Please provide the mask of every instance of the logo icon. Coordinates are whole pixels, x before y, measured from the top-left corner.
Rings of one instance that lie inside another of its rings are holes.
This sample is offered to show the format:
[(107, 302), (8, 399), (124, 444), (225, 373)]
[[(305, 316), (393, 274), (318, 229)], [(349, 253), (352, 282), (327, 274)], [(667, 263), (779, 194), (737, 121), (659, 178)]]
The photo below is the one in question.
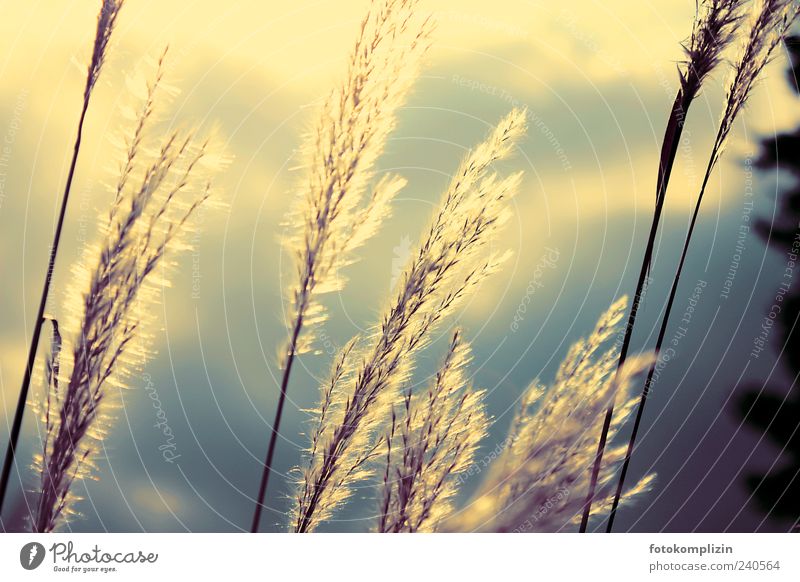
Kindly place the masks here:
[(37, 542), (29, 542), (23, 546), (20, 552), (20, 562), (23, 568), (27, 570), (33, 570), (40, 566), (44, 559), (46, 552), (44, 546)]
[(391, 275), (390, 290), (393, 291), (399, 282), (405, 267), (411, 256), (412, 252), (412, 248), (410, 236), (404, 234), (401, 238), (398, 246), (393, 247), (393, 257), (391, 263)]

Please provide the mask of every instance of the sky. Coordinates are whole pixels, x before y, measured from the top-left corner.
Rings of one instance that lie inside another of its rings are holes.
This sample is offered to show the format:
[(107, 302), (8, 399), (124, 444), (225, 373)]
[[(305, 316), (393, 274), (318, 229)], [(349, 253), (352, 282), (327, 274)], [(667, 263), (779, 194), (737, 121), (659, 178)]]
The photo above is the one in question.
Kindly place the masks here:
[[(277, 393), (276, 353), (285, 335), (282, 295), (293, 273), (280, 243), (297, 184), (296, 155), (319, 102), (343, 74), (345, 60), (368, 4), (367, 0), (180, 2), (126, 1), (100, 83), (93, 97), (48, 312), (58, 314), (81, 244), (96, 237), (96, 217), (108, 206), (108, 184), (118, 161), (109, 148), (133, 82), (168, 45), (168, 83), (178, 91), (162, 112), (164, 126), (200, 125), (214, 131), (232, 161), (216, 183), (222, 205), (201, 214), (197, 252), (181, 257), (171, 287), (164, 291), (155, 343), (158, 353), (129, 388), (116, 395), (120, 413), (99, 463), (99, 480), (86, 483), (81, 518), (69, 526), (76, 531), (236, 531), (247, 526)], [(300, 461), (306, 415), (335, 348), (375, 322), (394, 277), (462, 156), (513, 106), (527, 106), (530, 129), (508, 167), (526, 172), (501, 244), (514, 251), (514, 258), (465, 305), (456, 318), (475, 346), (475, 382), (489, 391), (488, 407), (496, 420), (486, 449), (501, 441), (518, 397), (533, 378), (549, 379), (571, 343), (585, 335), (616, 296), (631, 293), (651, 215), (660, 140), (677, 85), (676, 66), (695, 11), (692, 0), (532, 2), (520, 0), (421, 0), (420, 8), (437, 22), (432, 50), (378, 167), (403, 174), (410, 181), (395, 203), (393, 218), (348, 271), (349, 286), (325, 300), (331, 314), (319, 352), (302, 358), (278, 450), (278, 470), (284, 475)], [(647, 531), (781, 529), (753, 505), (740, 479), (753, 466), (771, 464), (777, 453), (745, 429), (729, 409), (736, 385), (780, 372), (767, 357), (745, 363), (750, 344), (777, 282), (781, 262), (751, 233), (730, 299), (719, 294), (736, 247), (748, 178), (757, 190), (756, 212), (768, 218), (775, 213), (776, 177), (745, 172), (760, 137), (791, 127), (800, 119), (800, 107), (784, 81), (785, 58), (781, 55), (769, 68), (735, 131), (729, 150), (711, 182), (677, 308), (683, 309), (697, 281), (708, 283), (696, 316), (650, 405), (634, 474), (658, 473), (654, 492), (620, 516), (620, 528)], [(71, 151), (98, 2), (0, 1), (0, 134), (5, 136), (0, 214), (0, 435), (4, 433), (14, 406), (46, 258)], [(654, 292), (645, 303), (637, 348), (653, 343), (651, 329), (662, 303), (720, 112), (727, 67), (722, 67), (694, 103), (680, 149), (658, 245)], [(155, 428), (154, 392), (175, 436), (181, 462), (166, 463), (159, 451), (164, 436)], [(333, 530), (364, 530), (372, 503), (365, 490), (362, 503), (328, 526)], [(281, 478), (264, 529), (282, 531), (291, 485)], [(432, 372), (445, 331), (419, 364), (419, 382)], [(24, 455), (32, 456), (38, 432), (31, 414), (24, 428)], [(34, 482), (33, 472), (21, 465), (15, 500)]]

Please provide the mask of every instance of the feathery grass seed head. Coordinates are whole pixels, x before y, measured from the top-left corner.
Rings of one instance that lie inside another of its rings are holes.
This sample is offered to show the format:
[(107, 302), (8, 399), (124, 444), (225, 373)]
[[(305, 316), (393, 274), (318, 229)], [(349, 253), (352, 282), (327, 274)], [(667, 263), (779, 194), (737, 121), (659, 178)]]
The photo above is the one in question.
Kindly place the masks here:
[[(579, 519), (589, 486), (591, 470), (596, 455), (597, 441), (607, 409), (614, 401), (618, 404), (609, 432), (610, 443), (636, 403), (629, 396), (630, 381), (653, 362), (650, 356), (632, 357), (617, 374), (618, 346), (605, 347), (619, 331), (619, 325), (626, 311), (627, 301), (623, 298), (615, 303), (600, 319), (592, 334), (572, 346), (557, 372), (553, 385), (546, 389), (534, 381), (521, 399), (521, 404), (501, 453), (494, 461), (474, 500), (447, 522), (448, 529), (459, 531), (529, 531), (550, 532), (561, 531)], [(604, 510), (612, 493), (612, 478), (624, 455), (624, 447), (611, 447), (604, 455), (592, 514)], [(627, 500), (646, 489), (653, 478), (647, 477), (626, 493)]]
[(380, 434), (400, 398), (400, 387), (410, 376), (415, 355), (428, 343), (432, 330), (487, 276), (507, 257), (507, 253), (493, 254), (483, 252), (510, 215), (509, 203), (520, 182), (520, 173), (501, 179), (492, 169), (493, 162), (508, 156), (525, 131), (525, 110), (516, 109), (502, 119), (486, 140), (468, 154), (445, 192), (437, 213), (401, 277), (395, 297), (387, 308), (378, 328), (348, 355), (348, 370), (335, 385), (330, 396), (335, 414), (325, 426), (318, 424), (312, 439), (316, 446), (301, 473), (294, 518), (295, 531), (311, 531), (349, 497), (353, 483), (370, 473), (369, 463), (378, 455), (381, 442)]
[(486, 434), (489, 423), (483, 405), (484, 392), (472, 390), (467, 377), (467, 367), (471, 359), (469, 345), (461, 339), (460, 332), (455, 331), (446, 356), (426, 393), (414, 393), (410, 387), (406, 389), (398, 413), (393, 410), (391, 426), (386, 436), (386, 459), (377, 529), (381, 532), (409, 532), (436, 531), (440, 523), (452, 512), (452, 499), (457, 491), (457, 476), (472, 464), (477, 447)]
[(693, 97), (699, 90), (705, 78), (719, 63), (723, 52), (733, 38), (737, 27), (742, 17), (741, 10), (745, 0), (703, 0), (698, 7), (690, 39), (684, 46), (685, 58), (679, 71), (682, 90)]
[(87, 103), (98, 78), (106, 57), (108, 45), (118, 16), (121, 10), (125, 0), (102, 0), (102, 4), (97, 20), (97, 25), (94, 45), (91, 58), (88, 66), (86, 83), (84, 93), (84, 102)]
[(796, 0), (759, 0), (754, 6), (749, 19), (749, 30), (744, 39), (738, 59), (734, 62), (726, 93), (725, 104), (713, 150), (709, 168), (713, 168), (721, 157), (734, 122), (740, 111), (744, 107), (759, 76), (770, 60), (776, 47), (782, 42), (790, 27), (800, 13), (800, 3)]
[(162, 70), (160, 65), (150, 91), (146, 92), (133, 135), (123, 153), (124, 160), (117, 184), (111, 187), (111, 208), (106, 219), (101, 221), (100, 240), (74, 268), (74, 282), (67, 295), (65, 334), (69, 349), (63, 350), (59, 339), (46, 362), (47, 383), (43, 414), (44, 433), (43, 452), (36, 462), (40, 475), (39, 498), (33, 521), (34, 531), (51, 531), (72, 515), (76, 496), (73, 489), (74, 480), (91, 477), (93, 456), (113, 420), (108, 401), (112, 389), (125, 387), (130, 373), (141, 366), (149, 355), (152, 336), (148, 330), (167, 279), (169, 255), (191, 247), (187, 234), (191, 227), (191, 216), (210, 197), (209, 169), (203, 162), (211, 146), (207, 140), (198, 140), (193, 132), (172, 132), (156, 148), (146, 145), (153, 99)]
[(354, 260), (353, 252), (374, 234), (390, 212), (390, 202), (406, 182), (397, 176), (386, 176), (372, 187), (376, 161), (383, 152), (389, 135), (395, 129), (397, 112), (404, 103), (418, 73), (422, 59), (428, 48), (431, 29), (430, 21), (415, 16), (416, 0), (374, 0), (368, 14), (361, 24), (358, 38), (350, 56), (345, 80), (324, 101), (304, 148), (303, 155), (306, 176), (298, 202), (290, 217), (291, 234), (284, 243), (295, 259), (297, 280), (289, 289), (289, 302), (292, 306), (291, 321), (297, 333), (286, 350), (287, 356), (308, 351), (313, 340), (312, 327), (324, 320), (325, 312), (316, 299), (321, 294), (341, 289), (344, 282), (340, 269)]

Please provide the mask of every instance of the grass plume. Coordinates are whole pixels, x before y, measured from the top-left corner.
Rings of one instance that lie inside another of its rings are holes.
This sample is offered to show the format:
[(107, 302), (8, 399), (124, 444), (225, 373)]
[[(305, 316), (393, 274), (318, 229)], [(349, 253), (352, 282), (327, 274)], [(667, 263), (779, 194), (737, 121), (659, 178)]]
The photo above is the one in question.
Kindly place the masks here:
[(95, 39), (91, 58), (88, 66), (86, 83), (84, 93), (84, 101), (88, 102), (90, 96), (99, 77), (102, 68), (105, 62), (108, 47), (116, 22), (125, 0), (103, 0), (100, 11), (98, 15)]
[[(704, 0), (698, 4), (691, 35), (684, 47), (685, 58), (680, 64), (678, 70), (680, 84), (670, 113), (662, 143), (656, 186), (656, 199), (652, 222), (632, 302), (618, 363), (620, 370), (625, 364), (639, 308), (652, 264), (656, 238), (663, 210), (672, 169), (688, 111), (706, 79), (718, 65), (724, 51), (734, 38), (741, 16), (743, 0)], [(595, 462), (592, 469), (592, 478), (587, 495), (580, 531), (585, 533), (592, 511), (591, 507), (614, 411), (613, 404), (608, 409), (600, 434)]]
[(770, 61), (777, 46), (782, 42), (790, 27), (800, 12), (800, 4), (795, 0), (761, 0), (754, 8), (749, 21), (749, 30), (743, 42), (738, 58), (735, 62), (728, 82), (724, 108), (708, 165), (708, 173), (714, 169), (724, 151), (731, 129), (741, 110), (745, 106), (762, 71)]
[[(603, 422), (606, 409), (615, 401), (620, 403), (609, 428), (609, 438), (613, 439), (625, 421), (635, 402), (628, 397), (631, 379), (646, 368), (652, 360), (644, 355), (629, 359), (621, 373), (617, 373), (618, 343), (610, 341), (618, 336), (628, 300), (622, 297), (600, 319), (591, 335), (573, 345), (558, 370), (553, 385), (546, 389), (535, 380), (521, 398), (521, 404), (500, 453), (490, 466), (486, 477), (473, 501), (447, 522), (447, 528), (454, 531), (533, 532), (556, 532), (575, 525), (580, 520), (595, 458), (596, 436)], [(607, 508), (612, 489), (614, 472), (623, 456), (624, 449), (614, 447), (605, 454), (593, 500), (593, 512), (598, 513)], [(651, 476), (642, 480), (625, 495), (629, 499), (646, 490), (652, 481)]]
[[(735, 120), (746, 103), (759, 76), (771, 58), (775, 49), (781, 42), (800, 12), (800, 4), (795, 0), (761, 0), (756, 6), (749, 19), (749, 29), (742, 46), (738, 58), (734, 63), (726, 94), (724, 108), (701, 186), (685, 239), (677, 269), (672, 281), (669, 295), (659, 330), (654, 354), (659, 358), (680, 279), (707, 185), (711, 175), (724, 151)], [(643, 412), (655, 370), (655, 362), (650, 368), (643, 387), (625, 459), (620, 474), (616, 493), (612, 505), (607, 530), (611, 531), (619, 500), (633, 452)]]
[(83, 128), (93, 91), (106, 59), (109, 43), (118, 17), (125, 0), (102, 0), (100, 11), (98, 15), (96, 31), (91, 58), (87, 68), (87, 75), (72, 156), (61, 201), (60, 209), (52, 242), (38, 310), (33, 325), (33, 330), (21, 387), (13, 420), (8, 445), (0, 478), (0, 515), (4, 504), (20, 432), (42, 330), (45, 320), (45, 310), (49, 295), (51, 281), (56, 262), (60, 239), (82, 140)]
[(471, 358), (469, 347), (461, 338), (460, 332), (456, 331), (453, 335), (446, 357), (426, 393), (415, 395), (410, 387), (405, 390), (400, 418), (392, 411), (392, 423), (386, 437), (386, 459), (377, 532), (408, 533), (436, 531), (453, 510), (452, 499), (457, 491), (457, 476), (472, 464), (477, 447), (487, 431), (488, 422), (483, 403), (484, 392), (472, 390), (465, 372)]
[(381, 439), (378, 435), (384, 429), (392, 407), (398, 400), (400, 388), (412, 369), (414, 357), (426, 344), (432, 331), (455, 306), (506, 257), (483, 252), (510, 214), (509, 202), (520, 181), (520, 173), (502, 179), (491, 169), (494, 162), (509, 155), (526, 128), (524, 110), (515, 109), (502, 120), (485, 141), (467, 156), (446, 190), (439, 208), (419, 246), (403, 273), (396, 296), (386, 310), (379, 327), (356, 348), (352, 342), (335, 365), (331, 381), (324, 385), (316, 425), (311, 432), (311, 445), (306, 466), (302, 469), (293, 518), (293, 529), (298, 532), (312, 531), (349, 497), (352, 484), (370, 473), (369, 463), (378, 453)]
[(291, 222), (292, 234), (285, 243), (296, 265), (296, 279), (289, 291), (290, 316), (288, 343), (281, 351), (282, 382), (251, 528), (255, 533), (258, 529), (293, 363), (296, 356), (309, 350), (313, 340), (313, 328), (325, 319), (325, 311), (317, 299), (321, 294), (341, 289), (345, 281), (339, 270), (354, 259), (353, 252), (375, 234), (390, 210), (390, 202), (406, 183), (398, 176), (387, 175), (372, 186), (376, 163), (396, 123), (397, 110), (403, 105), (417, 75), (421, 61), (428, 48), (431, 29), (430, 21), (415, 16), (417, 0), (374, 0), (361, 25), (344, 80), (325, 100), (303, 152), (307, 174), (300, 196), (300, 203), (293, 213)]
[(124, 152), (118, 180), (110, 189), (114, 198), (106, 220), (101, 223), (101, 239), (87, 255), (91, 258), (76, 265), (75, 281), (67, 299), (69, 345), (52, 350), (46, 362), (47, 393), (43, 407), (44, 436), (41, 456), (37, 460), (40, 479), (38, 500), (31, 526), (36, 533), (52, 531), (71, 516), (78, 497), (74, 490), (75, 481), (92, 476), (93, 456), (113, 420), (108, 401), (110, 388), (123, 388), (131, 371), (141, 366), (150, 352), (151, 338), (147, 331), (149, 320), (164, 285), (169, 254), (190, 248), (186, 235), (192, 214), (209, 198), (210, 188), (205, 175), (212, 169), (214, 157), (208, 155), (209, 143), (196, 139), (194, 131), (169, 133), (159, 147), (151, 148), (147, 143), (155, 96), (161, 82), (164, 62), (162, 55), (154, 79), (147, 87)]

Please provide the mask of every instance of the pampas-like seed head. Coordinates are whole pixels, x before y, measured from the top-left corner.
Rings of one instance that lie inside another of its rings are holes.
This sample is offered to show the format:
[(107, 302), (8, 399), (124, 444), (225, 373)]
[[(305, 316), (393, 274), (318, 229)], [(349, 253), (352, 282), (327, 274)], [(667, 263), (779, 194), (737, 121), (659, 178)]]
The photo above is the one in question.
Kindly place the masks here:
[(119, 13), (123, 5), (125, 0), (102, 0), (101, 8), (97, 20), (97, 25), (94, 45), (91, 58), (88, 66), (86, 83), (84, 93), (84, 102), (87, 103), (105, 62), (108, 45)]
[(211, 195), (205, 160), (210, 146), (207, 141), (197, 141), (193, 132), (169, 134), (160, 147), (154, 149), (142, 144), (152, 112), (153, 99), (162, 75), (163, 58), (141, 106), (123, 155), (122, 172), (115, 186), (110, 188), (113, 195), (111, 210), (101, 226), (101, 240), (75, 268), (75, 281), (67, 297), (66, 349), (53, 349), (46, 362), (47, 390), (42, 418), (44, 426), (42, 454), (36, 461), (40, 476), (39, 497), (32, 525), (36, 532), (51, 531), (72, 515), (75, 501), (74, 482), (92, 475), (92, 459), (112, 420), (108, 404), (109, 389), (125, 387), (130, 373), (141, 366), (149, 354), (151, 337), (147, 330), (164, 286), (166, 261), (169, 254), (189, 248), (190, 217)]
[(526, 128), (524, 110), (515, 109), (501, 121), (488, 138), (467, 156), (444, 195), (438, 211), (401, 278), (398, 291), (375, 332), (347, 355), (344, 370), (323, 391), (322, 402), (330, 402), (325, 423), (318, 422), (312, 433), (312, 451), (301, 474), (294, 514), (294, 529), (300, 532), (311, 531), (349, 497), (352, 484), (370, 473), (368, 464), (378, 453), (381, 439), (377, 437), (398, 401), (400, 385), (408, 379), (416, 353), (426, 345), (432, 331), (507, 255), (482, 254), (509, 216), (509, 202), (520, 182), (520, 173), (501, 179), (491, 169), (493, 162), (509, 155)]
[(704, 80), (719, 63), (723, 52), (733, 38), (737, 26), (741, 18), (741, 10), (744, 0), (703, 0), (698, 7), (690, 39), (683, 47), (686, 57), (679, 70), (682, 91), (692, 99), (700, 89)]
[[(652, 357), (641, 356), (629, 359), (621, 371), (617, 374), (618, 346), (605, 347), (617, 333), (627, 306), (626, 298), (621, 298), (603, 315), (591, 335), (573, 345), (558, 371), (553, 385), (546, 389), (535, 381), (522, 397), (519, 412), (513, 421), (502, 451), (494, 461), (474, 500), (446, 523), (447, 529), (455, 531), (527, 531), (550, 532), (561, 531), (580, 518), (588, 490), (592, 466), (596, 456), (597, 440), (609, 404), (619, 403), (608, 434), (610, 443), (636, 402), (628, 396), (631, 379), (652, 364)], [(605, 510), (612, 492), (614, 471), (624, 456), (624, 447), (608, 449), (603, 459), (592, 514)], [(648, 488), (652, 480), (650, 475), (625, 493), (627, 500)]]
[(469, 345), (461, 339), (460, 332), (455, 331), (445, 359), (426, 393), (414, 394), (409, 387), (405, 392), (399, 416), (393, 410), (391, 427), (386, 436), (386, 460), (377, 530), (381, 532), (416, 532), (435, 531), (452, 510), (452, 499), (457, 491), (457, 476), (472, 464), (477, 447), (488, 429), (488, 422), (483, 403), (484, 392), (471, 390), (466, 372), (470, 359)]
[(749, 22), (749, 30), (745, 38), (738, 58), (734, 63), (726, 94), (725, 103), (708, 170), (714, 167), (722, 155), (734, 122), (741, 110), (745, 105), (759, 76), (770, 60), (776, 47), (781, 43), (791, 25), (797, 18), (800, 13), (800, 4), (795, 0), (759, 0), (752, 10)]
[[(396, 124), (397, 111), (402, 106), (417, 75), (421, 61), (429, 46), (430, 22), (415, 17), (416, 0), (374, 0), (369, 13), (362, 22), (359, 35), (351, 54), (345, 79), (324, 101), (303, 152), (307, 175), (298, 204), (291, 214), (291, 236), (284, 242), (295, 259), (297, 279), (289, 289), (289, 302), (292, 308), (290, 341), (284, 357), (307, 351), (313, 340), (313, 326), (324, 320), (324, 311), (316, 298), (321, 294), (341, 289), (344, 282), (339, 270), (353, 260), (353, 252), (374, 234), (389, 213), (391, 200), (406, 183), (398, 176), (386, 176), (370, 189), (375, 164)], [(365, 192), (372, 189), (365, 202)]]

